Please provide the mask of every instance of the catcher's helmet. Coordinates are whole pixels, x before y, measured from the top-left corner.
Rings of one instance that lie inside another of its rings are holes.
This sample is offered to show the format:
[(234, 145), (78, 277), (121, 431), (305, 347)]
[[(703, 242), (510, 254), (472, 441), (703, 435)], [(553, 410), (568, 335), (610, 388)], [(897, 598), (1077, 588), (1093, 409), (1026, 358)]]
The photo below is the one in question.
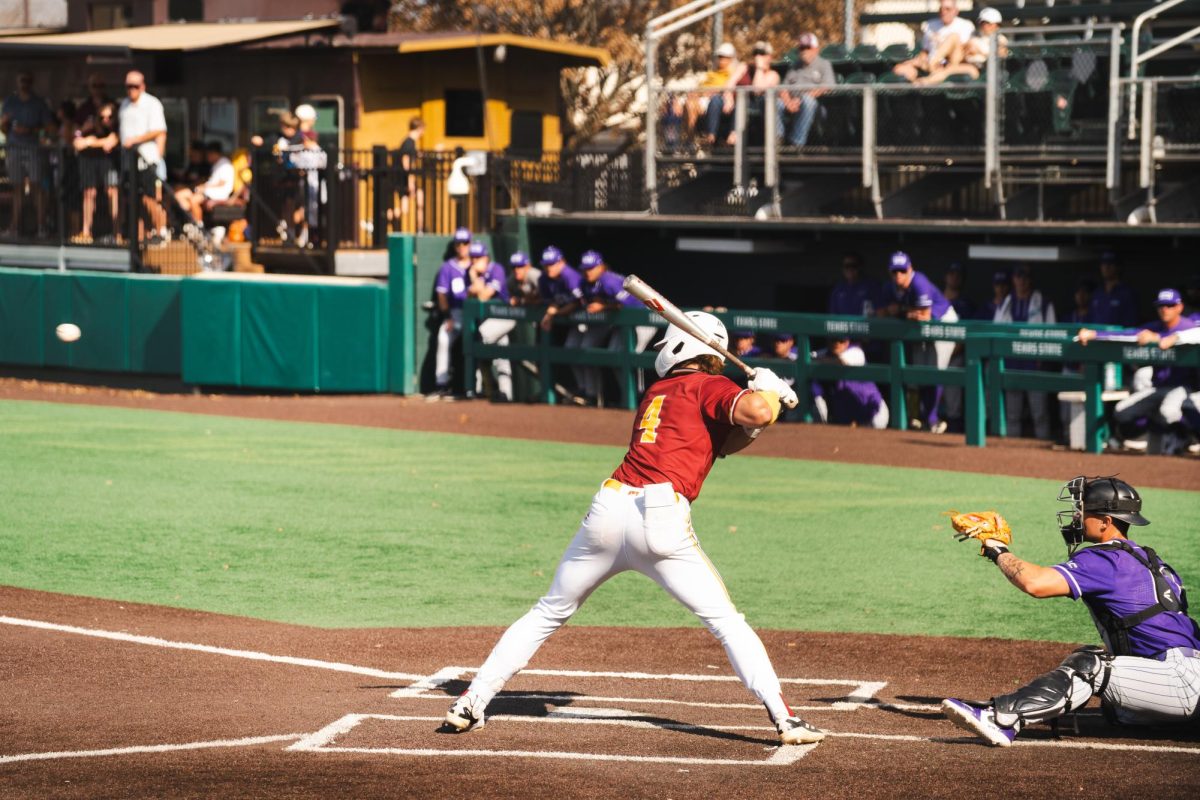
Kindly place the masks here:
[[(712, 355), (724, 361), (724, 357), (716, 350), (687, 333), (672, 323), (667, 329), (655, 361), (655, 369), (660, 377), (664, 377), (677, 365), (702, 355)], [(720, 319), (709, 313), (697, 311), (690, 311), (685, 314), (706, 333), (723, 347), (728, 347), (729, 338), (724, 324)]]
[(1071, 554), (1083, 542), (1083, 515), (1090, 514), (1104, 515), (1138, 526), (1151, 524), (1140, 513), (1142, 502), (1138, 492), (1126, 482), (1114, 476), (1091, 477), (1079, 476), (1064, 484), (1058, 499), (1072, 504), (1071, 509), (1058, 512), (1058, 520), (1062, 534)]

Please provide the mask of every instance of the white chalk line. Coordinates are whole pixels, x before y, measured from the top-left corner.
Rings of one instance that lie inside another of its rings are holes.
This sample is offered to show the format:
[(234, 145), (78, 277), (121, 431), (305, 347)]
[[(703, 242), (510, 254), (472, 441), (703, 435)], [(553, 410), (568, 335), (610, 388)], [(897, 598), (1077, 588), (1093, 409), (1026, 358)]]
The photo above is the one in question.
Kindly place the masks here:
[(391, 680), (408, 681), (418, 681), (425, 677), (421, 675), (388, 671), (336, 662), (286, 656), (280, 656), (259, 652), (167, 640), (156, 637), (138, 635), (120, 632), (78, 627), (40, 621), (0, 616), (0, 623), (11, 625), (86, 636), (129, 643), (205, 653), (265, 662), (277, 663), (361, 675)]
[[(649, 705), (668, 705), (701, 708), (740, 710), (762, 710), (762, 704), (754, 703), (690, 701), (650, 697), (628, 697), (541, 693), (505, 693), (499, 696), (498, 700), (538, 700), (550, 702), (576, 703), (587, 702), (607, 702)], [(793, 711), (836, 711), (841, 712), (854, 711), (864, 708), (911, 711), (940, 712), (940, 705), (926, 704), (894, 704), (875, 701), (863, 703), (836, 701), (832, 704), (810, 705), (788, 704)], [(390, 697), (447, 702), (445, 694), (407, 693), (402, 695), (394, 692)]]
[(48, 752), (0, 756), (0, 764), (31, 761), (127, 755), (196, 750), (212, 748), (226, 748), (252, 746), (303, 739), (304, 734), (285, 734), (237, 739), (186, 743), (137, 746), (91, 750)]

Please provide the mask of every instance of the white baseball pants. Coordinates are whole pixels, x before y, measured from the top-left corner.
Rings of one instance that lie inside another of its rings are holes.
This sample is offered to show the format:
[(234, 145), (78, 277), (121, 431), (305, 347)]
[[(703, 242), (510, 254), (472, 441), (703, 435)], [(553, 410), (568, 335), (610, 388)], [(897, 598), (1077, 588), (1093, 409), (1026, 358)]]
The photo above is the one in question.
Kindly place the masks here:
[(763, 644), (733, 604), (718, 573), (701, 548), (692, 528), (688, 501), (675, 493), (673, 504), (652, 506), (647, 513), (645, 492), (608, 479), (594, 497), (589, 510), (558, 566), (549, 591), (502, 635), (468, 689), (473, 708), (482, 711), (507, 682), (526, 665), (546, 639), (561, 627), (600, 584), (625, 570), (636, 570), (654, 581), (702, 620), (724, 648), (735, 673), (777, 722), (791, 715), (782, 697), (780, 684)]
[[(486, 345), (497, 344), (508, 346), (508, 334), (512, 332), (516, 326), (516, 321), (499, 318), (488, 318), (480, 323), (478, 329), (482, 343)], [(513, 390), (511, 362), (507, 359), (494, 359), (491, 363), (495, 372), (497, 388), (500, 394), (510, 402), (513, 398)], [(477, 378), (476, 389), (477, 394), (482, 393), (482, 374)]]
[(1121, 723), (1132, 724), (1178, 723), (1194, 718), (1200, 698), (1200, 655), (1184, 647), (1166, 651), (1164, 661), (1130, 656), (1118, 656), (1113, 659), (1108, 683), (1102, 697), (1112, 708)]
[(457, 308), (449, 310), (451, 326), (448, 330), (445, 321), (439, 324), (437, 335), (437, 346), (435, 358), (435, 382), (439, 388), (449, 387), (451, 377), (450, 367), (451, 363), (451, 347), (461, 334), (462, 328), (462, 308)]

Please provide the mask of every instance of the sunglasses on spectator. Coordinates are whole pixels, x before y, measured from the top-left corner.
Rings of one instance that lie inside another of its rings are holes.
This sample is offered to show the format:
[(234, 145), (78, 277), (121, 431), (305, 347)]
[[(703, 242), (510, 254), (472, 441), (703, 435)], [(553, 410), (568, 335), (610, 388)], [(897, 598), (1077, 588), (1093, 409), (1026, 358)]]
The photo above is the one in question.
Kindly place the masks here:
[(137, 89), (143, 88), (142, 84), (131, 83), (127, 83), (125, 86), (126, 90)]

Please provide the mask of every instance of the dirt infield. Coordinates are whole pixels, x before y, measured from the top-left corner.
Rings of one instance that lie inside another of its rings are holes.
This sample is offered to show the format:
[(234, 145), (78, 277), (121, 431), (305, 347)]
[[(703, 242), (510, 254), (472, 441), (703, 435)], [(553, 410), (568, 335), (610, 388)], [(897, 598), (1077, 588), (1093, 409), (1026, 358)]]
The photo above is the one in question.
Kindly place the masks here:
[[(912, 798), (1195, 798), (1200, 795), (1200, 730), (1122, 730), (1105, 725), (1094, 705), (1055, 731), (1043, 726), (1031, 729), (1008, 751), (984, 747), (944, 720), (936, 707), (942, 697), (998, 692), (1057, 664), (1069, 647), (1053, 643), (766, 631), (762, 634), (793, 707), (833, 735), (816, 746), (779, 748), (764, 712), (733, 677), (722, 648), (702, 629), (565, 628), (494, 702), (486, 728), (460, 737), (435, 732), (442, 714), (485, 656), (500, 631), (482, 628), (321, 630), (197, 612), (0, 587), (0, 798), (217, 797), (250, 798), (403, 797)], [(619, 444), (629, 433), (629, 412), (437, 402), (389, 397), (256, 397), (160, 393), (0, 378), (0, 397), (494, 435)], [(1132, 483), (1193, 490), (1200, 487), (1197, 459), (1072, 454), (1025, 441), (999, 442), (983, 450), (964, 448), (960, 437), (783, 425), (755, 447), (764, 455), (1056, 478), (1118, 471)]]

